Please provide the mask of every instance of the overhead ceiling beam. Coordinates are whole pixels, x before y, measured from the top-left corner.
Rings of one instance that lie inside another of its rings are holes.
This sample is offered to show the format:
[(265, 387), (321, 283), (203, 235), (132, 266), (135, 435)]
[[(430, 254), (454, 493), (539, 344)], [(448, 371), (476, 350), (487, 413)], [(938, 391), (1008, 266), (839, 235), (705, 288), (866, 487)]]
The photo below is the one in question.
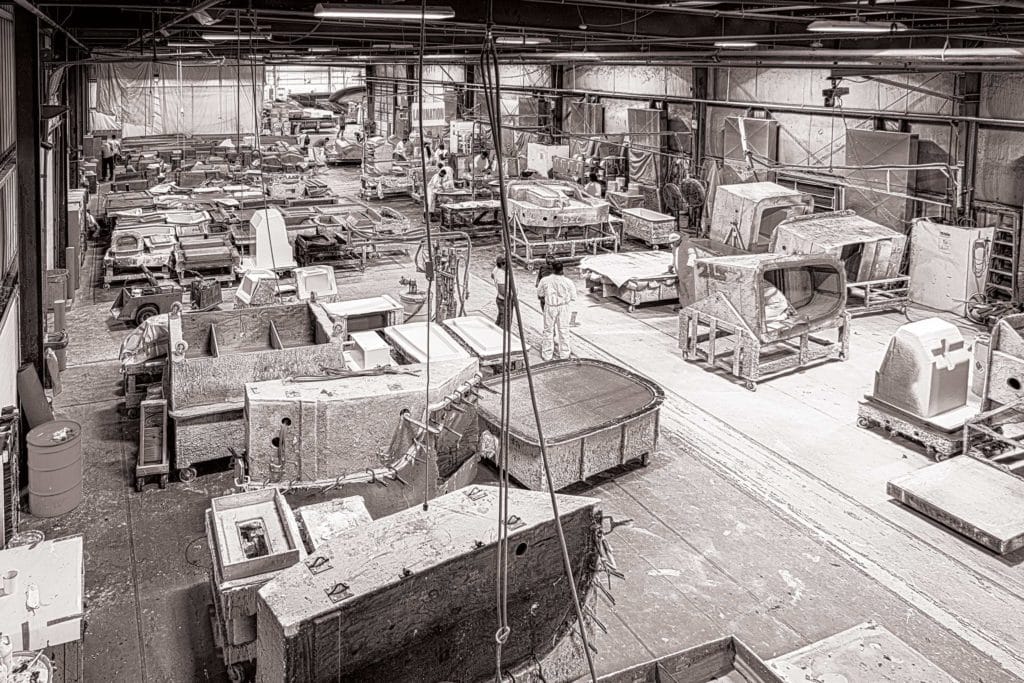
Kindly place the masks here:
[(163, 31), (193, 17), (198, 13), (209, 9), (223, 2), (223, 0), (204, 0), (190, 10), (162, 24), (154, 30), (146, 33), (125, 45), (125, 49), (129, 49), (158, 35)]
[(52, 28), (64, 35), (74, 44), (88, 53), (90, 49), (82, 43), (56, 22), (30, 2), (27, 0), (13, 0), (16, 5), (30, 12)]

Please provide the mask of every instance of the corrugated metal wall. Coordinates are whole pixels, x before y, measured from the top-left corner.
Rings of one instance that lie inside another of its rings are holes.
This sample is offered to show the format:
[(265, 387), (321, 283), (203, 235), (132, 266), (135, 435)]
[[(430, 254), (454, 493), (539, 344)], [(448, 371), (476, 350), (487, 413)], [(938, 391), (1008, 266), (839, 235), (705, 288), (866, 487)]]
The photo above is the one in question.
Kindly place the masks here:
[(13, 47), (14, 39), (13, 19), (8, 6), (0, 3), (0, 159), (4, 158), (11, 150), (15, 143), (15, 103), (14, 80), (15, 76)]
[[(0, 282), (6, 282), (17, 255), (17, 194), (15, 166), (15, 112), (14, 43), (13, 16), (9, 5), (0, 4)], [(20, 361), (19, 344), (19, 300), (15, 293), (0, 310), (0, 407), (17, 405), (16, 376)], [(4, 501), (4, 486), (0, 485), (0, 546), (5, 540), (4, 519), (9, 501)]]

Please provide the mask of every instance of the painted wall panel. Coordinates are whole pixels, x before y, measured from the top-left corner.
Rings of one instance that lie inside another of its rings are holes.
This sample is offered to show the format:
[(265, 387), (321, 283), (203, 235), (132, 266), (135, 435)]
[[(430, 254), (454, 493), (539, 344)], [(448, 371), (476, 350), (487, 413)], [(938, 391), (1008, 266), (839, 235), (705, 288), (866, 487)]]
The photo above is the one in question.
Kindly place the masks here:
[(1024, 74), (1018, 73), (983, 73), (981, 81), (981, 94), (980, 113), (981, 117), (1024, 120)]
[(1019, 131), (983, 128), (979, 132), (979, 152), (977, 156), (976, 199), (980, 201), (999, 202), (1019, 208), (1024, 204), (1024, 135)]

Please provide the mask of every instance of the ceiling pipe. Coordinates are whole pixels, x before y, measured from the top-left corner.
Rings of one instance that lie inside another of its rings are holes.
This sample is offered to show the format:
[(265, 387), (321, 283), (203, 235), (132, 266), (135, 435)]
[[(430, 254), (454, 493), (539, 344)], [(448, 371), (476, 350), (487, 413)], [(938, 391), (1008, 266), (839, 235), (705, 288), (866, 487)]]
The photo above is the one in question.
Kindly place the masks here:
[[(829, 107), (810, 105), (791, 105), (775, 103), (721, 100), (680, 96), (621, 93), (608, 91), (532, 86), (502, 86), (503, 91), (527, 94), (545, 94), (576, 97), (594, 96), (604, 98), (648, 102), (652, 99), (669, 103), (686, 104), (701, 104), (739, 109), (765, 110), (773, 112), (804, 114), (820, 114), (832, 116), (848, 116), (852, 118), (869, 118), (885, 117), (921, 123), (946, 124), (964, 122), (972, 122), (994, 127), (1018, 130), (1024, 130), (1024, 120), (1002, 119), (972, 116), (916, 113), (893, 111), (844, 108), (840, 110)], [(366, 77), (366, 82), (403, 83), (415, 85), (419, 80), (381, 76)], [(432, 79), (423, 81), (423, 85), (451, 86), (452, 82)], [(459, 83), (459, 87), (474, 90), (483, 90), (483, 84)]]
[(194, 16), (198, 13), (209, 9), (223, 2), (223, 0), (204, 0), (188, 11), (162, 24), (155, 29), (144, 34), (125, 45), (123, 49), (129, 49), (160, 34), (161, 32), (182, 22)]
[(12, 0), (15, 4), (30, 12), (52, 28), (56, 30), (68, 38), (75, 45), (88, 53), (91, 51), (87, 47), (56, 22), (34, 5), (26, 0)]

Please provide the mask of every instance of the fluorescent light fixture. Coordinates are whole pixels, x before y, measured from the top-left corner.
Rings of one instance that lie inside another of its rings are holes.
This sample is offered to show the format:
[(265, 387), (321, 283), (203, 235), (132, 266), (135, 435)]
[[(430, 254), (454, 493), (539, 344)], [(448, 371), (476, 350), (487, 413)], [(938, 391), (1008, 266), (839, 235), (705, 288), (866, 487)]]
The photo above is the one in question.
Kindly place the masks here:
[(526, 46), (546, 44), (550, 43), (550, 39), (545, 37), (540, 37), (518, 36), (513, 35), (509, 36), (500, 36), (495, 39), (496, 44), (509, 45)]
[(352, 4), (316, 4), (313, 15), (320, 18), (405, 21), (438, 20), (451, 19), (455, 17), (455, 12), (451, 7), (441, 6), (428, 6), (424, 8), (407, 6)]
[(758, 46), (758, 42), (727, 40), (717, 41), (714, 44), (715, 47), (731, 49), (736, 49), (753, 48)]
[(314, 46), (308, 48), (308, 51), (312, 53), (330, 53), (337, 52), (338, 48), (331, 46)]
[(216, 32), (205, 32), (201, 34), (201, 38), (208, 41), (223, 42), (257, 40), (272, 40), (272, 35), (264, 33), (256, 33), (246, 32), (238, 33)]
[[(155, 53), (159, 57), (177, 58), (186, 57), (199, 57), (206, 56), (206, 52), (196, 51), (187, 51), (183, 52), (181, 51), (175, 52), (159, 51)], [(158, 81), (160, 76), (154, 75), (154, 81)]]
[(976, 61), (1001, 60), (1024, 61), (1024, 48), (1002, 47), (979, 47), (977, 48), (915, 48), (879, 50), (872, 55), (873, 58), (884, 60), (900, 60), (904, 59), (915, 60), (962, 61)]
[(553, 53), (549, 55), (542, 55), (556, 59), (581, 60), (595, 60), (600, 58), (599, 54), (583, 51), (579, 52), (565, 52)]
[(463, 59), (468, 56), (464, 54), (425, 54), (422, 59), (429, 60), (458, 60)]
[(402, 50), (412, 50), (416, 48), (413, 44), (401, 43), (378, 43), (371, 45), (373, 49)]
[(170, 40), (165, 45), (170, 48), (197, 48), (210, 47), (209, 43), (206, 43), (199, 41)]
[(873, 21), (853, 20), (817, 20), (810, 23), (806, 29), (811, 32), (863, 34), (882, 34), (906, 31), (908, 26), (899, 22)]

